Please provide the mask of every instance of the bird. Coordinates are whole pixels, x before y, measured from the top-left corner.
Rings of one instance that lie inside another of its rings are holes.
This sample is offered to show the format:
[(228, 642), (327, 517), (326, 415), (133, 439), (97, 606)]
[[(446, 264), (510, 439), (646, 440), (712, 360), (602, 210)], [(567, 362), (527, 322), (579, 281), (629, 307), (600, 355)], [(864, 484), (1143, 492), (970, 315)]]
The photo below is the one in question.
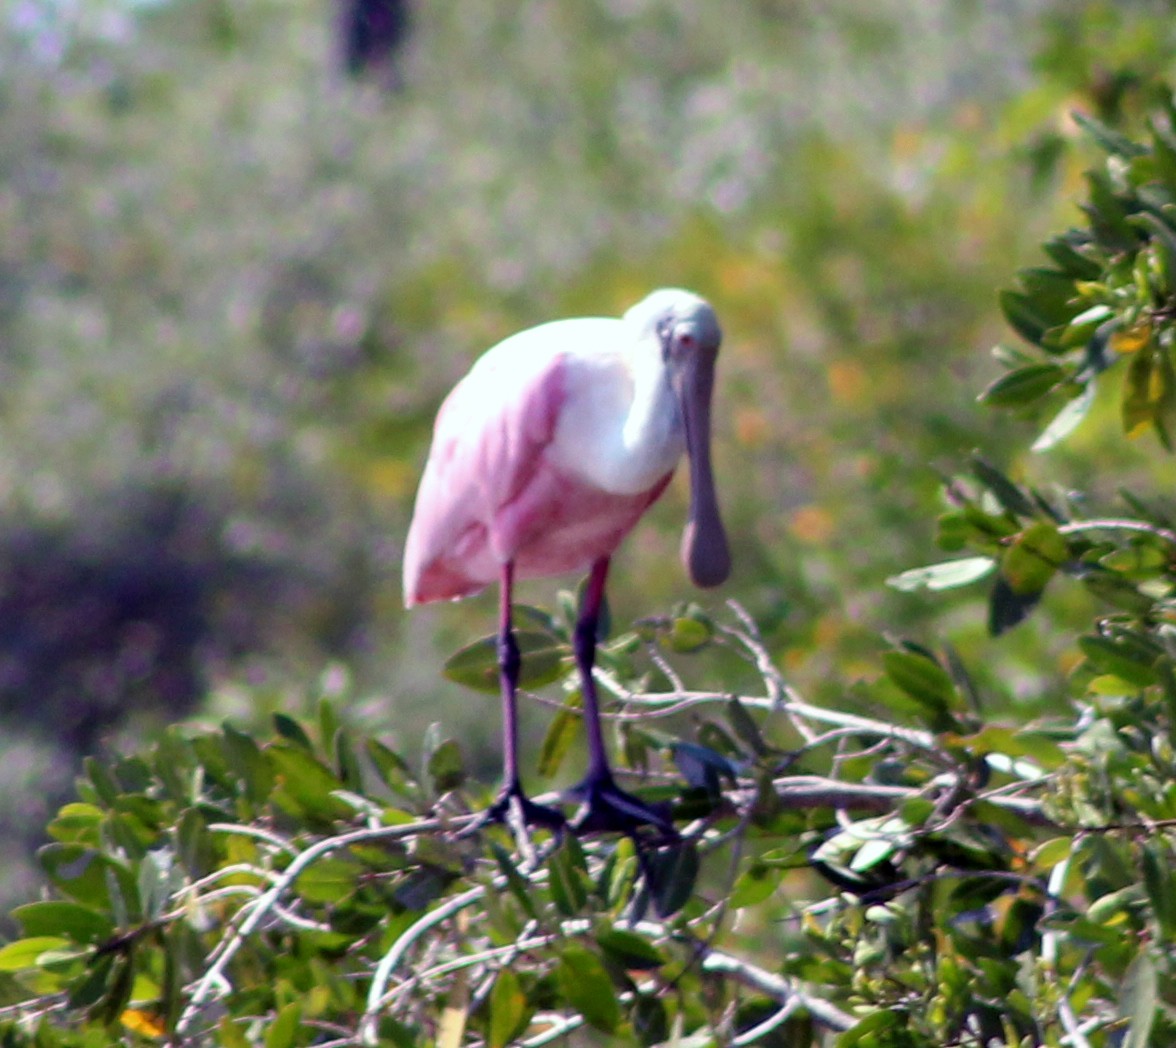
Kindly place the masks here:
[(620, 317), (582, 317), (554, 320), (511, 335), (485, 352), (446, 397), (439, 410), (404, 547), (403, 576), (405, 607), (466, 597), (499, 584), (497, 649), (503, 720), (503, 786), (483, 819), (505, 821), (514, 811), (526, 824), (563, 830), (564, 813), (530, 800), (522, 786), (518, 742), (517, 692), (521, 661), (512, 620), (513, 585), (520, 579), (588, 572), (573, 638), (573, 650), (580, 680), (588, 749), (586, 778), (564, 795), (582, 804), (571, 826), (577, 832), (636, 832), (642, 826), (673, 836), (674, 828), (665, 808), (647, 803), (618, 786), (608, 759), (593, 673), (599, 620), (611, 557), (645, 512), (662, 495), (684, 453), (689, 461), (690, 500), (679, 554), (690, 578), (698, 587), (716, 587), (730, 576), (731, 555), (717, 500), (711, 460), (711, 405), (721, 328), (707, 300), (679, 287), (652, 291)]

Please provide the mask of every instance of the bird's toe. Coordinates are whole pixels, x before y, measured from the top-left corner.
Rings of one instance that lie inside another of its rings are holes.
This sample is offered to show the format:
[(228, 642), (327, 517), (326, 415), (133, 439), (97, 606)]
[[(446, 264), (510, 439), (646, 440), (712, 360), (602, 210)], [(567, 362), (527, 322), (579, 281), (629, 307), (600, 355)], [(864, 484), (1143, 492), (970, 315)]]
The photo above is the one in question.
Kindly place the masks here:
[(581, 801), (581, 807), (569, 825), (579, 834), (602, 832), (635, 833), (640, 827), (649, 826), (669, 837), (677, 836), (672, 820), (668, 803), (650, 804), (620, 788), (611, 778), (591, 777), (567, 793), (570, 799)]
[(466, 833), (473, 832), (490, 823), (511, 824), (518, 821), (527, 826), (545, 828), (553, 832), (559, 832), (566, 826), (567, 820), (563, 813), (557, 809), (539, 804), (525, 795), (520, 788), (507, 786), (485, 812), (467, 828)]

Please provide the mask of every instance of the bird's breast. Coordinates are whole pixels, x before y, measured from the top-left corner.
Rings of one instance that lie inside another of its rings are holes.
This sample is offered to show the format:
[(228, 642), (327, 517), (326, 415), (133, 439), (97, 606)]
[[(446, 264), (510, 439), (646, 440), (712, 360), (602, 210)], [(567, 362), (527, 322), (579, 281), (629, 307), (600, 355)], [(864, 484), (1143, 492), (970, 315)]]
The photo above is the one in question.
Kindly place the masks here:
[(676, 399), (662, 376), (636, 376), (620, 357), (569, 361), (565, 386), (565, 399), (548, 456), (555, 468), (585, 480), (607, 492), (626, 495), (644, 493), (656, 487), (677, 464), (685, 449), (684, 428)]

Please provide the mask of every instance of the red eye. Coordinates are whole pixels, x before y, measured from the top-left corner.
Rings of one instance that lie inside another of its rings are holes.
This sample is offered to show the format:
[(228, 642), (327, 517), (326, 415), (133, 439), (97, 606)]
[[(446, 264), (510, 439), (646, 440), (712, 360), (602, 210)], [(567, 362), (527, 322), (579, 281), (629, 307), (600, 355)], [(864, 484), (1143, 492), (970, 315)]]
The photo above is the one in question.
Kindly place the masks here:
[(681, 349), (688, 350), (693, 348), (695, 344), (695, 340), (693, 335), (686, 333), (682, 333), (676, 338)]

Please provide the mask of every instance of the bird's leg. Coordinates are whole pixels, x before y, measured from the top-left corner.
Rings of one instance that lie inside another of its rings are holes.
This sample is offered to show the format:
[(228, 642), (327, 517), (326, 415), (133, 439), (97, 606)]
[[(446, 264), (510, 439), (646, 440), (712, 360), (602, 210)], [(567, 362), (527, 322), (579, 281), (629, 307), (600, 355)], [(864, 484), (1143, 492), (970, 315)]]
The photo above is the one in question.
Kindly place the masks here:
[(513, 564), (508, 562), (502, 569), (500, 584), (500, 608), (497, 650), (500, 673), (502, 707), (504, 761), (503, 788), (498, 797), (485, 814), (472, 828), (476, 828), (488, 821), (507, 821), (516, 807), (523, 823), (557, 829), (565, 824), (565, 817), (555, 809), (537, 804), (526, 796), (521, 783), (518, 740), (517, 690), (521, 666), (521, 657), (514, 633), (512, 617)]
[(652, 806), (620, 788), (614, 780), (603, 735), (593, 669), (595, 662), (598, 623), (609, 562), (608, 558), (602, 558), (593, 564), (585, 592), (582, 609), (574, 634), (574, 651), (581, 678), (584, 717), (588, 736), (589, 758), (587, 775), (581, 783), (570, 791), (570, 796), (583, 801), (583, 806), (574, 823), (576, 830), (582, 832), (605, 831), (633, 833), (638, 826), (651, 825), (669, 835), (674, 835), (675, 831), (666, 806)]

